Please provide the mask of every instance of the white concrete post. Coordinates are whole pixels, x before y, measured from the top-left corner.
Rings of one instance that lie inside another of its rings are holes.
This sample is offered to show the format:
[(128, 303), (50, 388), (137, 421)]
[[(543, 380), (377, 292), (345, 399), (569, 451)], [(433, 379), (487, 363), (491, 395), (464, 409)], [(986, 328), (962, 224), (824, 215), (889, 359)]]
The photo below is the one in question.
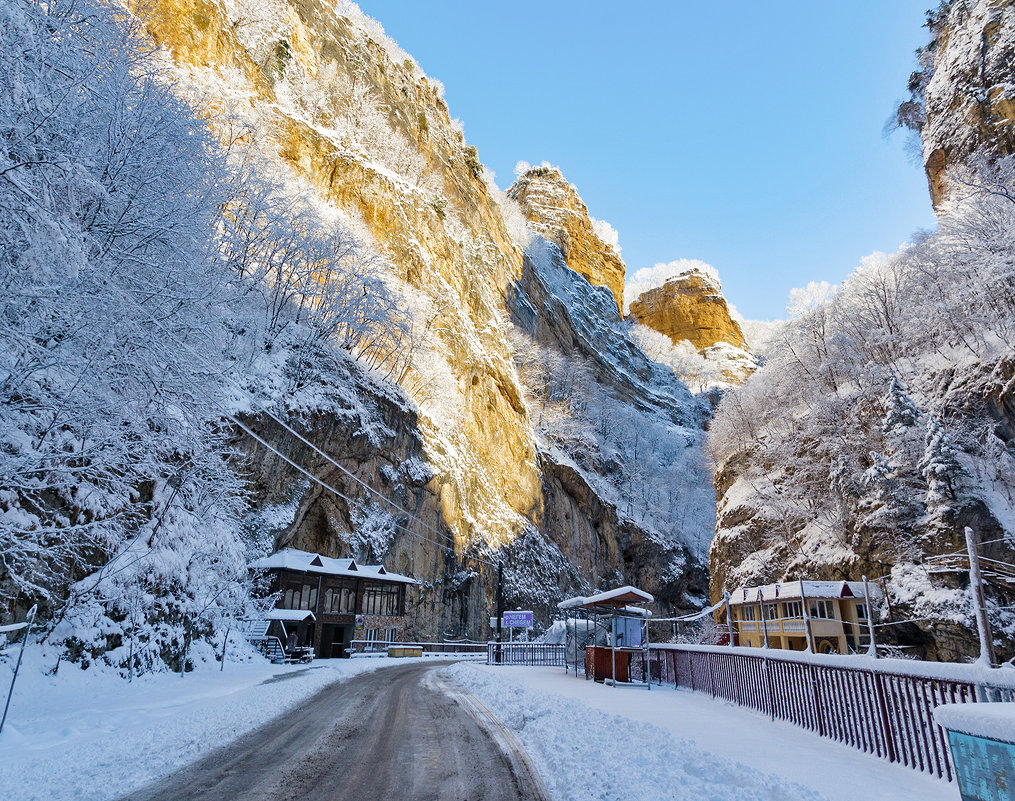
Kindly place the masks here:
[(811, 620), (809, 612), (809, 606), (802, 578), (800, 581), (800, 591), (805, 627), (807, 646), (804, 652), (814, 653), (813, 642), (813, 636)]
[(867, 612), (869, 639), (870, 640), (868, 648), (867, 655), (876, 659), (877, 655), (875, 632), (873, 621), (873, 611), (869, 589), (869, 583), (865, 574), (862, 578), (864, 586), (865, 600)]
[(729, 643), (730, 647), (734, 647), (734, 633), (730, 601), (732, 597), (728, 591), (724, 591), (724, 599), (728, 629)]
[(965, 526), (965, 535), (970, 565), (969, 576), (974, 616), (976, 620), (980, 644), (980, 654), (978, 662), (993, 667), (995, 663), (990, 625), (987, 616), (979, 561), (978, 546), (978, 537), (972, 528)]

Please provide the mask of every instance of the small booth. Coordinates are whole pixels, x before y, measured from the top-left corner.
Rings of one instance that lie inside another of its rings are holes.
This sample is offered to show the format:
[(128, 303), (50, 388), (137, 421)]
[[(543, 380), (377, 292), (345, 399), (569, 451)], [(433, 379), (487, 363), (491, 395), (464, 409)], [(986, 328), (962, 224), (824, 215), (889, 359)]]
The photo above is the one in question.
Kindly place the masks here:
[(947, 731), (958, 788), (962, 801), (1008, 801), (1015, 797), (1015, 703), (1010, 702), (946, 704), (933, 709), (935, 722)]
[[(560, 602), (557, 607), (567, 613), (566, 627), (565, 672), (573, 666), (576, 677), (581, 660), (586, 678), (618, 686), (643, 686), (650, 690), (648, 666), (649, 633), (647, 623), (652, 614), (647, 605), (655, 599), (651, 594), (631, 586), (625, 586), (586, 597), (579, 596)], [(641, 658), (644, 680), (633, 682), (631, 666), (633, 658)]]

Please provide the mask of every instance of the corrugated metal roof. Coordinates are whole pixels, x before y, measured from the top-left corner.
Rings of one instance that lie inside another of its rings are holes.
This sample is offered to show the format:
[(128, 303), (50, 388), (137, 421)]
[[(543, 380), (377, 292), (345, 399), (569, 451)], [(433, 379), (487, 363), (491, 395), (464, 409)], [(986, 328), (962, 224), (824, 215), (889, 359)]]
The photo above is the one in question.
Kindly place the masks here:
[(316, 619), (312, 612), (308, 610), (296, 609), (288, 609), (274, 608), (266, 611), (263, 617), (264, 620), (301, 621), (310, 618), (312, 621)]
[(558, 603), (558, 608), (564, 609), (577, 607), (608, 606), (612, 607), (624, 605), (628, 602), (652, 602), (655, 598), (650, 594), (632, 586), (628, 585), (589, 596), (577, 596)]

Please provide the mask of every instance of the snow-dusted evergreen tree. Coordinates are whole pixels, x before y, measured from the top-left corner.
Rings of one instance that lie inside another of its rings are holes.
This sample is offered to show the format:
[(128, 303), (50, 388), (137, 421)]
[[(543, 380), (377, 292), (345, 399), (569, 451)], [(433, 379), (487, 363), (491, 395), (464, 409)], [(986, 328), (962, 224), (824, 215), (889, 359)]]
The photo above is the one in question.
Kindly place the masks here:
[(882, 430), (889, 435), (905, 435), (907, 431), (916, 425), (921, 415), (919, 410), (906, 392), (897, 376), (893, 374), (886, 394), (884, 398), (885, 415)]
[(926, 482), (926, 492), (925, 501), (929, 514), (940, 517), (950, 511), (950, 506), (955, 501), (960, 479), (964, 471), (944, 426), (938, 418), (931, 416), (926, 431), (924, 453), (918, 465), (918, 469)]

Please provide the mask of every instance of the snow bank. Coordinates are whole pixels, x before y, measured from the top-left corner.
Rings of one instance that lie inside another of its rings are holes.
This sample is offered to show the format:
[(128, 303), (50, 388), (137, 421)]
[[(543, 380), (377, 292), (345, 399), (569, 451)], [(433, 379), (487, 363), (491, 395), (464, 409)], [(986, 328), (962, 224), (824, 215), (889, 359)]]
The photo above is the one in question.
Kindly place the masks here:
[[(111, 671), (82, 670), (65, 664), (56, 676), (48, 676), (27, 655), (0, 742), (0, 797), (7, 801), (61, 801), (72, 799), (95, 801), (116, 798), (186, 764), (274, 718), (335, 681), (408, 660), (330, 660), (305, 666), (279, 666), (260, 661), (241, 665), (228, 663), (222, 673), (216, 667), (185, 674), (149, 674), (128, 683)], [(0, 685), (5, 693), (10, 673), (0, 670)]]
[[(770, 775), (760, 774), (730, 759), (706, 753), (689, 741), (677, 741), (662, 728), (588, 708), (570, 699), (532, 690), (516, 672), (512, 675), (463, 665), (450, 668), (446, 672), (480, 698), (518, 737), (534, 761), (551, 795), (558, 801), (605, 801), (624, 798), (727, 801), (790, 801), (794, 799), (821, 799), (819, 795)], [(583, 682), (589, 689), (601, 691), (606, 688)]]
[(693, 693), (653, 685), (653, 690), (612, 688), (567, 676), (558, 668), (459, 665), (447, 669), (445, 673), (467, 687), (511, 729), (527, 750), (555, 801), (642, 798), (654, 801), (692, 801), (825, 799), (829, 801), (856, 801), (859, 797), (897, 801), (954, 801), (957, 792), (951, 784), (851, 749), (788, 724)]

